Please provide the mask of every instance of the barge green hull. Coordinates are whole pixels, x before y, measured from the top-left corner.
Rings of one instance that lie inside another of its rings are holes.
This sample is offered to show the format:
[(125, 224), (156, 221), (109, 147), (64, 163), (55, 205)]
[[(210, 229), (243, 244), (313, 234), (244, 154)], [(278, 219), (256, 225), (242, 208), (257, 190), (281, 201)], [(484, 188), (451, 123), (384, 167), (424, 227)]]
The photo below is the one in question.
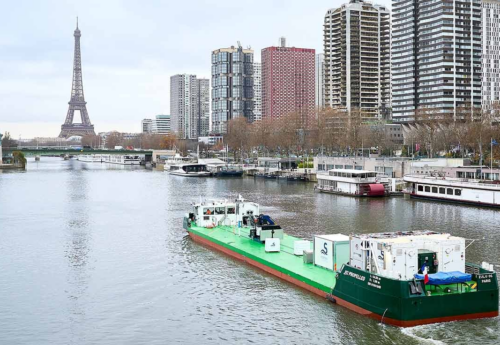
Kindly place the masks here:
[(190, 226), (185, 218), (184, 226), (193, 240), (218, 250), (263, 270), (278, 277), (337, 303), (356, 312), (395, 326), (406, 327), (432, 323), (499, 316), (498, 280), (495, 273), (476, 266), (471, 266), (475, 271), (470, 282), (463, 284), (454, 284), (438, 287), (424, 286), (424, 291), (416, 295), (411, 293), (409, 282), (392, 279), (362, 271), (345, 264), (335, 272), (310, 264), (304, 263), (302, 256), (295, 256), (293, 252), (294, 242), (300, 239), (285, 234), (281, 242), (281, 251), (277, 253), (266, 253), (264, 245), (249, 238), (249, 229), (220, 226), (211, 229), (196, 226), (193, 222)]

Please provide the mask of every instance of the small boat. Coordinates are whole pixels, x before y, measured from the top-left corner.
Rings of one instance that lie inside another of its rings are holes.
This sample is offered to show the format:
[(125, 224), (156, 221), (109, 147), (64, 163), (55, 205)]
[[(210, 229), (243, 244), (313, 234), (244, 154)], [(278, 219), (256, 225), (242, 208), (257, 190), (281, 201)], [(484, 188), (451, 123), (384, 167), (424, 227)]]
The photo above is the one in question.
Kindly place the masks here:
[(207, 177), (211, 176), (211, 172), (207, 171), (207, 166), (204, 164), (191, 163), (193, 164), (185, 164), (171, 165), (168, 173), (172, 175), (192, 177)]
[(378, 176), (380, 174), (375, 171), (347, 169), (333, 169), (325, 173), (318, 173), (317, 178), (318, 182), (314, 189), (320, 192), (338, 194), (361, 197), (380, 197), (389, 195), (389, 182), (387, 178)]
[[(381, 322), (401, 327), (411, 327), (419, 325), (460, 320), (497, 317), (499, 313), (499, 298), (497, 277), (492, 264), (477, 265), (465, 262), (466, 240), (449, 234), (430, 231), (407, 231), (352, 235), (337, 234), (315, 235), (310, 242), (285, 234), (282, 228), (269, 216), (261, 213), (259, 204), (247, 201), (240, 197), (235, 200), (214, 200), (197, 202), (184, 218), (183, 227), (194, 241), (219, 251), (312, 292), (330, 301)], [(199, 261), (198, 265), (211, 265), (206, 261)]]
[(243, 175), (243, 170), (229, 167), (225, 166), (221, 167), (218, 167), (216, 173), (215, 171), (214, 176), (219, 177), (242, 177)]
[(277, 175), (269, 173), (258, 173), (253, 176), (259, 178), (272, 179), (276, 179), (277, 177)]
[(408, 175), (403, 178), (407, 185), (404, 193), (414, 198), (465, 204), (490, 207), (500, 207), (500, 185), (494, 181), (474, 180), (424, 175)]

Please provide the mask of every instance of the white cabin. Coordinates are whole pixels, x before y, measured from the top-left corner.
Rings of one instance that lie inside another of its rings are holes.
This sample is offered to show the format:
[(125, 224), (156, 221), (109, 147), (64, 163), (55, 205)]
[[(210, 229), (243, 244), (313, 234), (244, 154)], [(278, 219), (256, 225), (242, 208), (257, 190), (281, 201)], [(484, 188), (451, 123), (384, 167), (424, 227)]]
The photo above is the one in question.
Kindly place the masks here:
[(193, 205), (193, 213), (194, 219), (197, 225), (203, 227), (213, 227), (222, 225), (231, 226), (248, 226), (248, 218), (251, 216), (258, 216), (260, 211), (257, 203), (244, 201), (241, 197), (233, 201), (227, 200), (213, 200), (203, 201)]

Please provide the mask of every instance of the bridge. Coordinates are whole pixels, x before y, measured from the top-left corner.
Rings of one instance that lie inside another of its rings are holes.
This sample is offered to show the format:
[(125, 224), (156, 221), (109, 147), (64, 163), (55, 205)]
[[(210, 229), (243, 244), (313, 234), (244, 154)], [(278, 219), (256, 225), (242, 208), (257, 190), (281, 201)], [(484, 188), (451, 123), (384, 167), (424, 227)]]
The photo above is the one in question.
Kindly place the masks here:
[(113, 150), (100, 149), (82, 148), (56, 147), (47, 147), (37, 148), (25, 147), (17, 148), (3, 147), (3, 157), (10, 157), (14, 151), (21, 151), (26, 157), (35, 156), (62, 156), (67, 155), (71, 156), (80, 155), (91, 155), (95, 154), (104, 155), (144, 155), (146, 161), (151, 161), (153, 153), (152, 150)]

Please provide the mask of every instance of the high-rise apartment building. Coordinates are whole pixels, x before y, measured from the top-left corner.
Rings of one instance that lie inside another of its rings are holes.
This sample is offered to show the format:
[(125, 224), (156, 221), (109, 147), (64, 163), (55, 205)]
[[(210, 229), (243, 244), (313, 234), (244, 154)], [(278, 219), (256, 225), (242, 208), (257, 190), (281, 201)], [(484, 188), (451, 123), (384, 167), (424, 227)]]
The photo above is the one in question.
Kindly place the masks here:
[(261, 63), (254, 63), (254, 84), (253, 88), (254, 92), (254, 104), (253, 121), (258, 121), (262, 120), (262, 74)]
[(199, 136), (207, 135), (209, 130), (209, 79), (197, 79), (196, 75), (182, 74), (171, 76), (170, 89), (170, 109), (172, 120), (172, 130), (182, 139), (195, 139)]
[(390, 58), (390, 12), (386, 7), (359, 0), (352, 0), (338, 8), (327, 10), (324, 21), (324, 80), (325, 106), (347, 109), (347, 111), (360, 110), (368, 117), (385, 117), (389, 109), (391, 98)]
[(279, 47), (270, 47), (262, 49), (262, 114), (263, 118), (280, 118), (295, 113), (300, 114), (303, 126), (311, 124), (315, 117), (315, 49), (287, 47), (283, 38)]
[(207, 136), (209, 134), (210, 130), (210, 83), (209, 79), (197, 79), (197, 91), (196, 89), (197, 99), (198, 127), (197, 137), (203, 136)]
[(227, 132), (227, 122), (233, 119), (244, 117), (251, 123), (253, 120), (253, 57), (254, 52), (250, 49), (244, 49), (240, 46), (236, 48), (232, 46), (233, 47), (217, 49), (212, 52), (212, 133), (218, 134)]
[(167, 134), (171, 133), (171, 116), (169, 115), (156, 115), (155, 119), (153, 120), (152, 127), (152, 133), (157, 134)]
[(482, 86), (482, 104), (484, 109), (491, 109), (492, 105), (500, 103), (500, 0), (482, 0)]
[(153, 121), (152, 119), (143, 119), (141, 122), (141, 132), (144, 133), (152, 133)]
[(460, 108), (470, 109), (481, 106), (481, 55), (482, 51), (481, 42), (481, 21), (481, 0), (449, 0), (445, 1), (427, 0), (392, 0), (392, 111), (394, 121), (404, 122), (415, 120), (415, 114), (431, 111), (442, 117), (446, 114), (455, 117)]
[(324, 70), (324, 54), (316, 54), (315, 61), (315, 106), (318, 110), (324, 107), (324, 80), (323, 76)]

